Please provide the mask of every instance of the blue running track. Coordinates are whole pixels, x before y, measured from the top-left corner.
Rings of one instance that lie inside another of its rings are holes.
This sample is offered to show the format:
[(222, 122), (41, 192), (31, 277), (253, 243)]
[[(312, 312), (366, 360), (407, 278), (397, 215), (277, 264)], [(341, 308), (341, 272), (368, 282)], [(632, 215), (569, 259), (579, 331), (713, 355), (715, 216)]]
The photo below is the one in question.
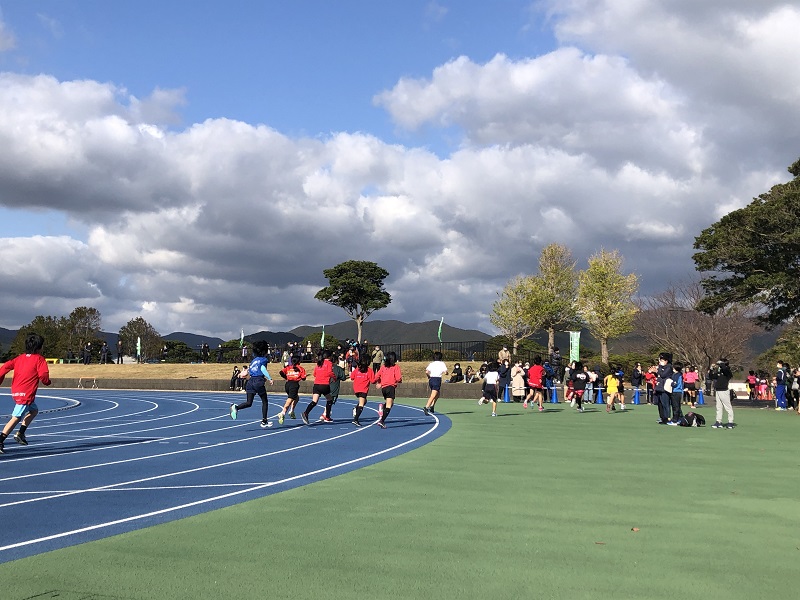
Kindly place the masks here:
[[(351, 424), (354, 399), (341, 398), (333, 408), (333, 423), (314, 422), (306, 427), (299, 418), (310, 400), (301, 397), (296, 418), (278, 426), (276, 417), (286, 398), (285, 394), (270, 394), (270, 417), (274, 422), (273, 428), (261, 429), (261, 400), (231, 420), (228, 413), (231, 402), (243, 400), (243, 394), (96, 390), (46, 390), (36, 397), (41, 412), (28, 431), (29, 446), (20, 446), (9, 436), (0, 465), (0, 563), (177, 519), (254, 499), (357, 469), (401, 454), (434, 440), (450, 429), (450, 420), (440, 415), (425, 417), (420, 408), (395, 404), (384, 431), (377, 426), (377, 402), (370, 401), (361, 418), (362, 428)], [(0, 394), (0, 408), (9, 411), (14, 406), (8, 394)], [(322, 415), (322, 404), (312, 411), (312, 420)]]

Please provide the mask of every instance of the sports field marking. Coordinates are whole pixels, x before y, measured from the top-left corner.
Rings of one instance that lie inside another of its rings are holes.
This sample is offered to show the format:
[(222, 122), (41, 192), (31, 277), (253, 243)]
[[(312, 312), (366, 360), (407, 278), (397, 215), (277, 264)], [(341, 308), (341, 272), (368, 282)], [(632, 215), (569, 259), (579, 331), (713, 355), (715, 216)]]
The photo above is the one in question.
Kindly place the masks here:
[[(434, 419), (434, 425), (423, 433), (414, 438), (388, 448), (366, 455), (323, 468), (297, 474), (277, 481), (260, 484), (213, 497), (124, 518), (110, 521), (34, 539), (27, 540), (4, 546), (0, 546), (0, 552), (33, 545), (39, 543), (67, 537), (169, 513), (241, 495), (310, 477), (371, 459), (399, 449), (416, 442), (433, 433), (441, 424), (440, 419), (435, 415), (431, 415)], [(262, 456), (284, 453), (295, 449), (285, 449), (277, 452), (266, 454)], [(324, 442), (323, 439), (303, 446), (312, 446)], [(97, 490), (106, 489), (113, 486), (100, 486)], [(230, 461), (216, 466), (220, 466), (240, 461)], [(358, 429), (337, 438), (363, 430)], [(163, 476), (139, 480), (145, 481), (159, 478)]]

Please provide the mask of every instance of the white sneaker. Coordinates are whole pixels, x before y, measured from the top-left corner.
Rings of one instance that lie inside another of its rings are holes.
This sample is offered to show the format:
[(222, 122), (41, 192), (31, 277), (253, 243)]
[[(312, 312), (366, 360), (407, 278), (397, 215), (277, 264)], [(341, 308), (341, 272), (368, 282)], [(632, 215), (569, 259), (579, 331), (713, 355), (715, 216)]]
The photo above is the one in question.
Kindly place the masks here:
[(497, 416), (495, 412), (494, 411), (491, 415), (492, 417), (496, 417)]
[(484, 401), (484, 398), (480, 398), (478, 401), (478, 405), (480, 406), (483, 405)]
[(623, 404), (620, 405), (620, 410), (624, 411), (625, 409), (626, 411), (626, 406)]
[(576, 406), (576, 401), (574, 400), (573, 399), (570, 403), (570, 407), (573, 408)]
[(260, 425), (263, 429), (267, 428), (271, 428), (273, 426), (273, 422), (271, 421), (262, 421)]

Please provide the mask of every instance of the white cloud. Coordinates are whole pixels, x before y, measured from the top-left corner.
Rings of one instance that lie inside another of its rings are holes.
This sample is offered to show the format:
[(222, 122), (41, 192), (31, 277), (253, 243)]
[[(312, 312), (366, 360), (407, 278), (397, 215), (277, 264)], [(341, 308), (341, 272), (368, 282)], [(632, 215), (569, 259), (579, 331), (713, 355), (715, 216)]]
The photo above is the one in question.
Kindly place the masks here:
[(325, 282), (321, 270), (348, 259), (373, 260), (388, 270), (392, 305), (372, 318), (439, 319), (464, 327), (490, 328), (486, 317), (497, 292), (512, 275), (534, 270), (539, 250), (550, 242), (566, 243), (580, 262), (601, 247), (621, 249), (628, 268), (641, 273), (643, 290), (657, 290), (664, 280), (679, 280), (692, 270), (692, 241), (701, 229), (786, 177), (784, 167), (796, 159), (800, 125), (790, 115), (798, 103), (796, 71), (787, 68), (785, 49), (797, 47), (791, 32), (799, 12), (786, 4), (766, 3), (758, 11), (749, 3), (682, 3), (550, 2), (551, 21), (564, 46), (542, 56), (514, 59), (499, 54), (483, 65), (463, 56), (440, 66), (424, 79), (404, 79), (375, 97), (402, 128), (459, 128), (464, 139), (460, 149), (442, 158), (424, 149), (391, 145), (372, 135), (341, 132), (319, 139), (293, 138), (266, 126), (216, 118), (184, 128), (174, 127), (174, 109), (186, 101), (182, 91), (157, 90), (144, 101), (132, 97), (122, 88), (90, 81), (63, 82), (47, 76), (0, 75), (0, 206), (60, 211), (89, 231), (85, 242), (58, 237), (4, 238), (4, 260), (0, 270), (4, 326), (20, 326), (39, 314), (65, 314), (81, 304), (99, 307), (110, 330), (141, 314), (164, 333), (181, 329), (235, 338), (240, 330), (279, 329), (344, 319), (344, 312), (312, 299)]

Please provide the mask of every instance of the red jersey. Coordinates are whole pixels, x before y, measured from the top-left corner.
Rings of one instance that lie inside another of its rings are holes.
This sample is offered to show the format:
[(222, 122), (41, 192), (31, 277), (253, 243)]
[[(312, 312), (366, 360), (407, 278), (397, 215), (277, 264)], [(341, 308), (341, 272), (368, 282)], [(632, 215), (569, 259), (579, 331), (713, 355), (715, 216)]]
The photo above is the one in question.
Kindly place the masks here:
[(544, 388), (544, 383), (545, 371), (543, 366), (534, 364), (529, 368), (528, 373), (528, 380), (530, 387), (535, 388)]
[(377, 381), (380, 383), (380, 387), (388, 387), (395, 386), (402, 382), (402, 375), (399, 365), (396, 364), (390, 367), (383, 365), (380, 368), (377, 374)]
[(11, 371), (15, 371), (11, 386), (12, 396), (16, 404), (28, 405), (34, 402), (39, 383), (50, 386), (49, 370), (45, 358), (38, 354), (22, 354), (0, 366), (0, 384), (3, 382), (5, 375)]
[(375, 383), (375, 374), (371, 368), (367, 368), (367, 372), (362, 372), (359, 367), (350, 373), (350, 378), (353, 382), (353, 393), (368, 393), (370, 384)]
[(648, 371), (644, 376), (647, 384), (653, 386), (651, 387), (655, 387), (657, 380), (657, 375), (654, 373)]
[(290, 365), (282, 369), (279, 373), (282, 377), (288, 381), (301, 381), (306, 379), (307, 375), (306, 371), (303, 367), (299, 365), (295, 366)]
[(314, 369), (313, 374), (314, 379), (313, 382), (316, 385), (330, 385), (331, 382), (335, 377), (332, 364), (330, 360), (326, 359), (323, 362), (322, 366), (317, 365)]

